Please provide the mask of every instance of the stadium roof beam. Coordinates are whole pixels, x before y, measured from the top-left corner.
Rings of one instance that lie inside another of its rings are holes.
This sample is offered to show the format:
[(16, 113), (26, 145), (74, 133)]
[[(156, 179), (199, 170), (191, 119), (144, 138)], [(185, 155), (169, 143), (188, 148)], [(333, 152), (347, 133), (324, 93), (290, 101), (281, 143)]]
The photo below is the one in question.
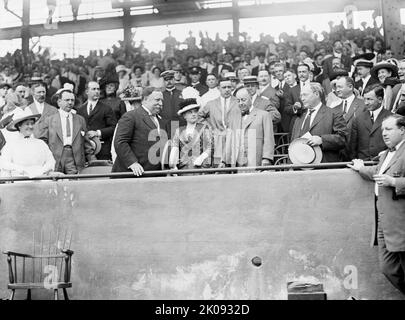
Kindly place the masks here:
[[(380, 0), (348, 0), (334, 1), (315, 0), (311, 1), (307, 1), (239, 6), (235, 8), (235, 6), (221, 8), (199, 9), (202, 6), (195, 6), (192, 8), (185, 6), (181, 11), (165, 10), (163, 5), (158, 9), (158, 13), (126, 16), (126, 18), (122, 17), (115, 17), (59, 22), (57, 29), (46, 29), (43, 24), (31, 25), (30, 29), (32, 37), (81, 32), (110, 30), (115, 29), (123, 29), (125, 24), (127, 28), (141, 27), (184, 23), (188, 23), (223, 20), (233, 20), (236, 14), (240, 19), (247, 18), (254, 18), (276, 16), (343, 12), (345, 7), (350, 4), (354, 4), (359, 11), (369, 10), (373, 10), (380, 7)], [(0, 28), (0, 40), (8, 40), (17, 38), (21, 38), (21, 27)], [(399, 0), (401, 7), (405, 7), (405, 0)], [(180, 3), (183, 1), (175, 0)]]

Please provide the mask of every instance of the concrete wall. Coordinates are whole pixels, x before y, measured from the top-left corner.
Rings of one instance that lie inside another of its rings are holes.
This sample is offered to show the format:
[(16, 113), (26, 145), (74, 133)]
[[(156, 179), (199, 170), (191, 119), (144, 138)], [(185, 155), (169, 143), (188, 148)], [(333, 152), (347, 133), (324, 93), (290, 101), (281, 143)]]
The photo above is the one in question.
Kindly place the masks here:
[[(73, 229), (73, 289), (69, 289), (72, 299), (287, 299), (286, 282), (295, 279), (316, 279), (323, 283), (329, 299), (345, 299), (351, 296), (361, 299), (401, 299), (401, 295), (388, 283), (378, 269), (377, 248), (369, 247), (373, 217), (373, 186), (348, 169), (181, 177), (110, 180), (44, 182), (24, 182), (0, 185), (0, 250), (28, 250), (32, 245), (32, 234), (63, 228)], [(0, 297), (8, 296), (6, 258), (0, 259)], [(254, 266), (250, 260), (257, 255), (264, 261), (260, 267)]]

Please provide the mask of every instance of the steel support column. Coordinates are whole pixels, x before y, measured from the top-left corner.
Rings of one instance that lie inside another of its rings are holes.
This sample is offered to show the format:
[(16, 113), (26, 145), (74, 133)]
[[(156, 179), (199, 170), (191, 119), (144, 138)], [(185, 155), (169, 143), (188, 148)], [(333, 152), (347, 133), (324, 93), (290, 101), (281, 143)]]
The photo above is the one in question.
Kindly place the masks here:
[(129, 54), (128, 50), (130, 49), (132, 41), (131, 21), (131, 10), (128, 8), (124, 8), (123, 11), (123, 16), (122, 21), (123, 21), (124, 41), (124, 45), (125, 51), (127, 55)]
[(30, 0), (24, 0), (23, 3), (22, 25), (21, 32), (22, 46), (22, 50), (24, 61), (24, 63), (28, 63), (27, 58), (28, 60), (29, 52), (29, 43), (31, 35), (30, 34)]
[(401, 6), (401, 0), (380, 0), (381, 4), (385, 42), (386, 46), (390, 47), (395, 57), (402, 58), (404, 53), (404, 31), (401, 22), (400, 12)]
[(233, 35), (235, 39), (239, 39), (239, 25), (240, 27), (239, 18), (240, 18), (239, 13), (238, 1), (236, 0), (232, 0), (232, 12), (233, 30)]

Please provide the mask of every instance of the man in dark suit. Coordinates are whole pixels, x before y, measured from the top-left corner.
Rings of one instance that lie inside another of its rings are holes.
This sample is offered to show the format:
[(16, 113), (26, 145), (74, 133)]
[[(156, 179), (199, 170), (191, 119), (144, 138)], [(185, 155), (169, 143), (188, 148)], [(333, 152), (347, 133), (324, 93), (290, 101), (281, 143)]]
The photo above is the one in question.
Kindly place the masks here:
[(384, 88), (378, 84), (371, 87), (366, 87), (364, 94), (364, 99), (365, 107), (359, 112), (357, 112), (352, 122), (351, 131), (349, 142), (350, 154), (351, 159), (371, 160), (386, 148), (382, 135), (381, 127), (383, 119), (392, 114), (389, 110), (385, 109), (382, 104), (384, 100)]
[[(266, 70), (261, 70), (263, 71), (259, 71), (259, 75), (258, 75), (257, 79), (259, 86), (257, 92), (259, 96), (266, 98), (270, 101), (270, 104), (278, 110), (280, 107), (280, 99), (277, 95), (277, 90), (272, 87), (270, 81), (270, 73)], [(250, 77), (255, 77), (253, 76), (247, 76)]]
[(394, 114), (383, 120), (382, 125), (382, 132), (383, 138), (388, 149), (381, 154), (378, 165), (365, 167), (362, 159), (353, 159), (353, 165), (347, 165), (352, 169), (359, 172), (364, 179), (375, 182), (375, 206), (376, 219), (380, 266), (384, 275), (401, 293), (405, 295), (405, 142), (405, 117)]
[(353, 63), (356, 68), (357, 72), (361, 79), (355, 83), (355, 87), (359, 92), (361, 96), (363, 96), (365, 89), (375, 84), (379, 83), (379, 80), (371, 75), (370, 72), (373, 66), (373, 60), (375, 56), (373, 53), (366, 53), (353, 57)]
[(351, 160), (349, 144), (352, 124), (356, 114), (360, 112), (365, 108), (364, 101), (356, 97), (354, 93), (354, 83), (353, 79), (347, 76), (343, 76), (336, 80), (336, 94), (342, 101), (340, 104), (333, 108), (334, 111), (342, 113), (347, 125), (348, 133), (347, 141), (346, 146), (341, 152), (341, 161), (349, 161)]
[(183, 101), (182, 96), (182, 92), (175, 87), (174, 82), (174, 71), (169, 70), (162, 72), (161, 76), (165, 82), (165, 89), (163, 92), (163, 106), (160, 115), (163, 119), (170, 123), (170, 132), (168, 132), (169, 137), (171, 136), (171, 132), (175, 132), (178, 127), (181, 126), (186, 125), (186, 121), (185, 121), (183, 116), (179, 116), (177, 112), (179, 111), (179, 102)]
[(41, 83), (36, 83), (31, 86), (31, 90), (33, 99), (33, 103), (28, 106), (33, 114), (41, 114), (41, 118), (34, 124), (34, 137), (39, 138), (40, 128), (44, 120), (48, 117), (56, 113), (57, 113), (57, 109), (45, 102), (46, 96), (46, 89), (45, 84)]
[(251, 96), (252, 102), (254, 107), (258, 109), (266, 111), (270, 113), (273, 125), (274, 131), (275, 133), (278, 124), (281, 120), (281, 116), (277, 108), (274, 104), (272, 100), (270, 100), (265, 96), (259, 96), (258, 91), (259, 84), (256, 76), (246, 76), (243, 81), (244, 89), (245, 87)]
[(100, 151), (97, 155), (97, 160), (111, 160), (111, 147), (112, 139), (117, 121), (113, 110), (107, 105), (99, 101), (100, 95), (100, 85), (96, 82), (90, 81), (87, 86), (86, 93), (88, 97), (88, 101), (79, 108), (77, 112), (80, 115), (85, 118), (88, 130), (89, 130), (88, 134), (89, 138), (98, 137), (102, 142), (102, 147)]
[(291, 132), (295, 121), (297, 117), (301, 116), (303, 112), (303, 105), (300, 96), (302, 87), (309, 86), (310, 82), (309, 78), (310, 72), (310, 68), (308, 64), (300, 63), (297, 68), (297, 72), (299, 81), (296, 86), (290, 88), (286, 97), (285, 106), (282, 114), (281, 114), (283, 121), (283, 126), (284, 132)]
[(62, 89), (57, 95), (57, 104), (59, 108), (58, 112), (50, 116), (45, 118), (40, 128), (39, 138), (45, 141), (48, 145), (56, 161), (55, 167), (55, 171), (61, 172), (67, 174), (78, 174), (85, 166), (86, 160), (89, 161), (95, 160), (93, 149), (86, 134), (87, 129), (85, 119), (81, 116), (71, 112), (74, 105), (75, 96), (71, 91)]
[(166, 124), (159, 115), (163, 105), (163, 95), (161, 91), (155, 88), (148, 87), (143, 90), (142, 97), (142, 106), (126, 113), (122, 116), (118, 124), (115, 137), (114, 145), (117, 156), (111, 172), (132, 172), (137, 176), (141, 176), (146, 171), (157, 170), (161, 170), (161, 150), (167, 140), (166, 128)]
[(345, 147), (347, 134), (346, 122), (341, 113), (335, 112), (324, 104), (324, 90), (320, 84), (313, 82), (301, 89), (301, 98), (305, 110), (303, 114), (296, 119), (293, 127), (291, 141), (308, 133), (311, 135), (308, 142), (309, 146), (320, 146), (323, 153), (322, 162), (340, 162), (339, 151)]
[(343, 45), (341, 41), (339, 40), (335, 40), (333, 44), (333, 53), (331, 57), (326, 58), (323, 62), (323, 69), (325, 74), (329, 76), (331, 75), (333, 70), (332, 61), (335, 58), (340, 58), (341, 63), (346, 71), (350, 72), (352, 61), (351, 57), (343, 54)]
[(189, 72), (191, 81), (190, 86), (197, 90), (199, 93), (200, 97), (207, 92), (208, 92), (208, 87), (201, 83), (200, 84), (201, 74), (201, 68), (197, 66), (193, 66), (195, 67), (190, 68)]
[(251, 73), (253, 77), (254, 76), (258, 76), (259, 72), (260, 71), (264, 70), (268, 70), (269, 66), (265, 61), (265, 53), (261, 52), (260, 51), (257, 55), (259, 62), (259, 64), (255, 67), (253, 68)]

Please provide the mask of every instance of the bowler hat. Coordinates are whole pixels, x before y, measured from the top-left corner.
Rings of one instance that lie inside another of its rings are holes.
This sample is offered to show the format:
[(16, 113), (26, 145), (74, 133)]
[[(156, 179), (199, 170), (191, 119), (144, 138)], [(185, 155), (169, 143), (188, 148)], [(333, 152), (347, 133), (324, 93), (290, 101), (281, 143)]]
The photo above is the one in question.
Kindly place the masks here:
[(322, 149), (318, 146), (312, 147), (306, 143), (310, 140), (306, 138), (297, 138), (290, 143), (288, 150), (288, 154), (289, 158), (293, 164), (301, 165), (304, 164), (319, 164), (322, 159)]
[(386, 61), (382, 61), (374, 65), (370, 72), (373, 77), (378, 78), (378, 71), (381, 69), (386, 69), (392, 72), (392, 77), (397, 77), (398, 75), (398, 67), (394, 64)]

